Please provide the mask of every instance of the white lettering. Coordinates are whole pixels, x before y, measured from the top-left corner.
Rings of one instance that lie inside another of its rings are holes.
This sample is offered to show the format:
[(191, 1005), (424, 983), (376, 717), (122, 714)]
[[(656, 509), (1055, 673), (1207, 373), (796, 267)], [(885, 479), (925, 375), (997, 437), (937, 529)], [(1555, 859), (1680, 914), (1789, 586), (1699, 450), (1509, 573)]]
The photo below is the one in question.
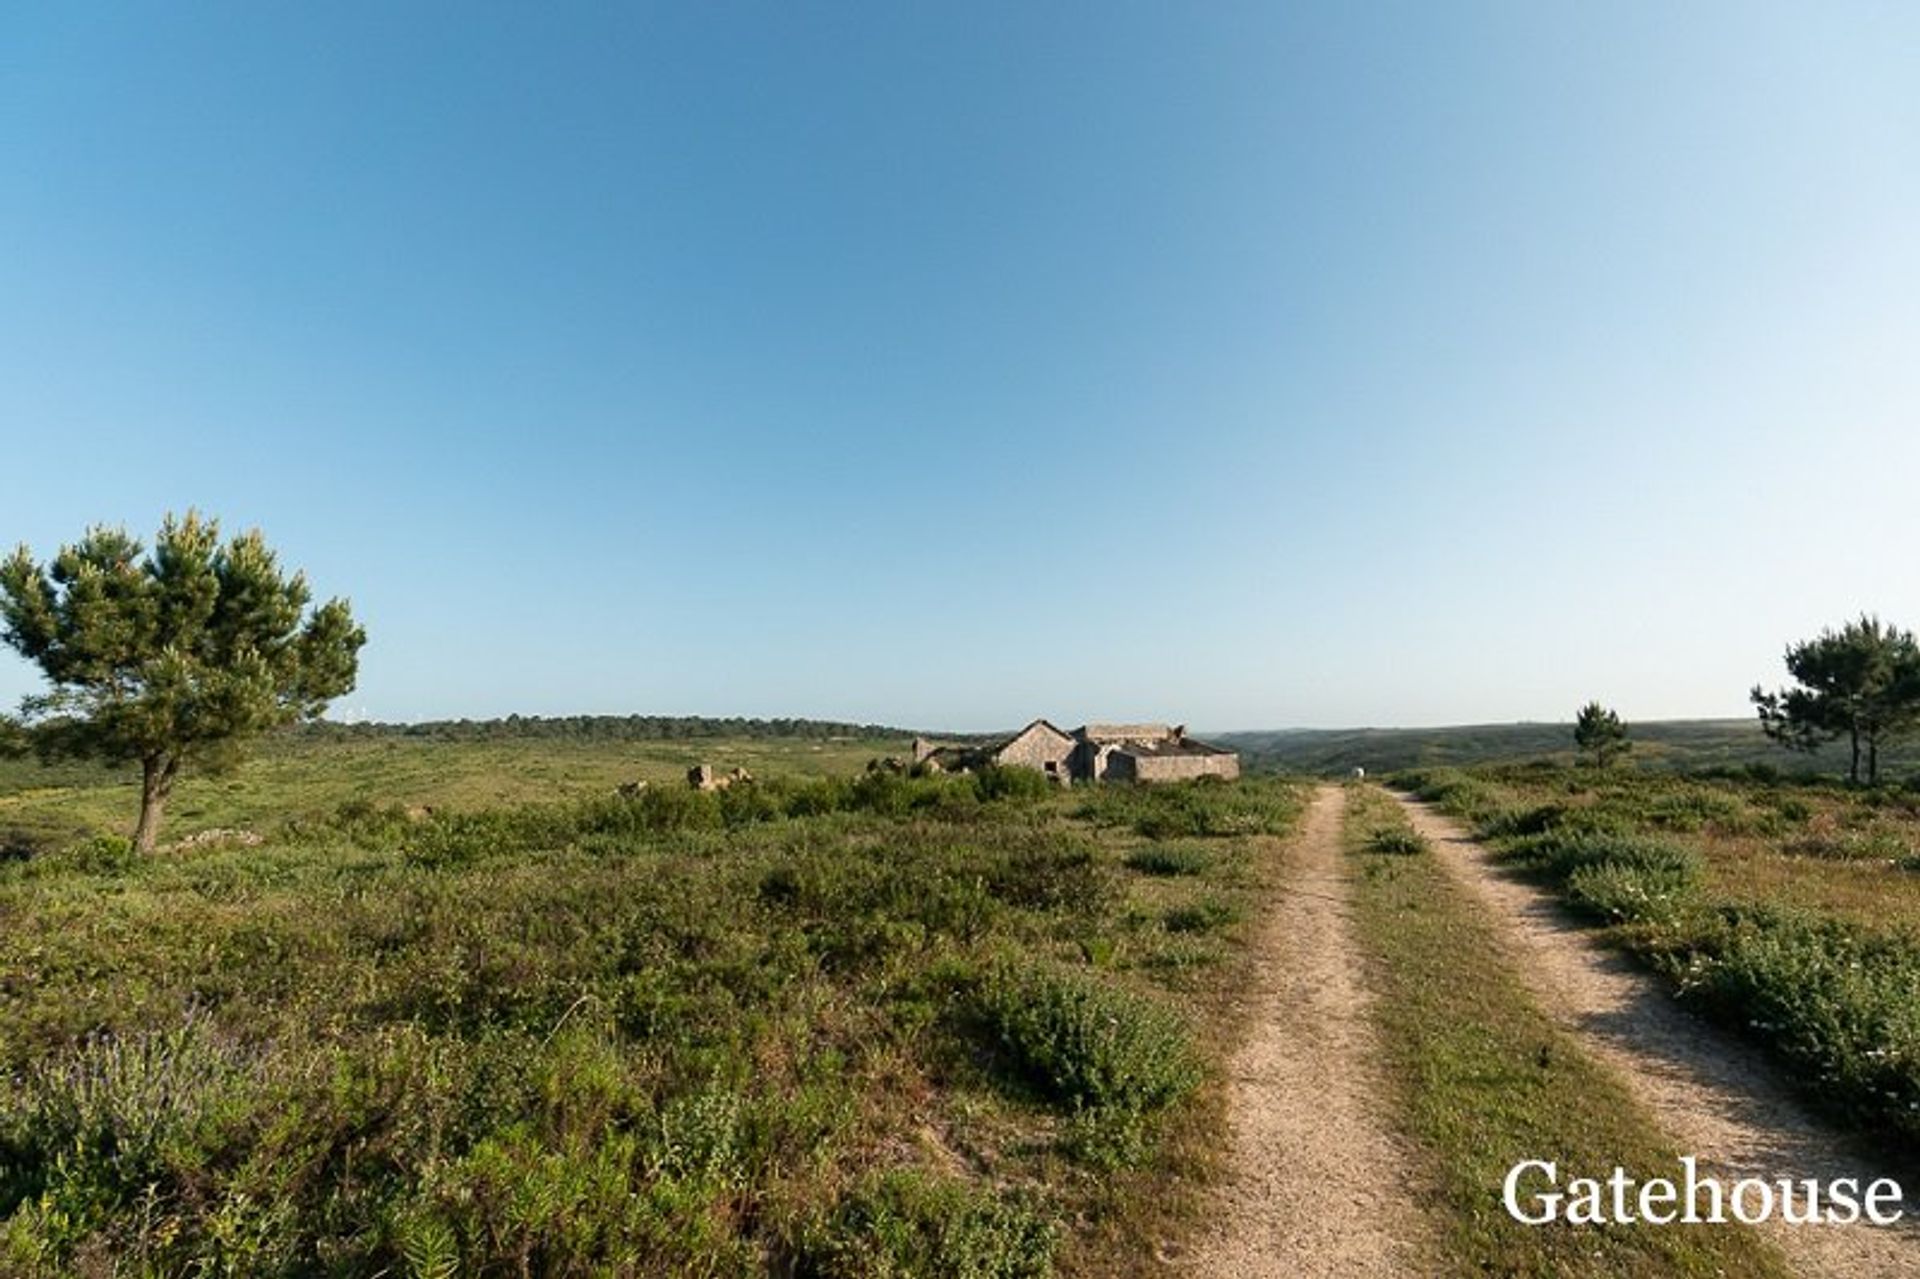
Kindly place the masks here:
[[(1640, 1189), (1639, 1208), (1641, 1218), (1651, 1224), (1661, 1225), (1670, 1224), (1677, 1215), (1671, 1206), (1676, 1202), (1677, 1192), (1674, 1183), (1668, 1180), (1655, 1178), (1644, 1183)], [(1654, 1200), (1668, 1207), (1663, 1213), (1655, 1214)]]
[(1502, 1199), (1508, 1215), (1521, 1224), (1539, 1226), (1561, 1220), (1574, 1225), (1692, 1224), (1737, 1222), (1752, 1226), (1779, 1219), (1792, 1226), (1855, 1224), (1863, 1219), (1879, 1226), (1891, 1226), (1906, 1217), (1905, 1195), (1898, 1181), (1883, 1178), (1869, 1183), (1863, 1197), (1860, 1178), (1842, 1177), (1833, 1180), (1749, 1177), (1730, 1183), (1700, 1172), (1697, 1158), (1689, 1155), (1679, 1159), (1682, 1178), (1657, 1177), (1638, 1182), (1625, 1168), (1615, 1167), (1603, 1178), (1573, 1175), (1562, 1181), (1560, 1166), (1554, 1161), (1529, 1159), (1513, 1165), (1505, 1176)]
[(1779, 1209), (1783, 1220), (1794, 1225), (1816, 1224), (1820, 1221), (1819, 1198), (1819, 1183), (1814, 1179), (1804, 1179), (1800, 1184), (1804, 1189), (1805, 1197), (1801, 1213), (1796, 1215), (1794, 1208), (1794, 1182), (1789, 1179), (1783, 1179), (1780, 1184), (1780, 1194)]
[[(1769, 1219), (1772, 1213), (1775, 1193), (1769, 1183), (1748, 1177), (1736, 1183), (1732, 1195), (1732, 1207), (1735, 1218), (1743, 1224), (1759, 1224)], [(1749, 1190), (1757, 1190), (1761, 1196), (1761, 1209), (1750, 1215), (1745, 1209)]]
[(1523, 1224), (1542, 1225), (1556, 1219), (1561, 1195), (1551, 1191), (1543, 1191), (1534, 1196), (1534, 1201), (1544, 1206), (1542, 1215), (1528, 1216), (1522, 1210), (1517, 1197), (1518, 1184), (1522, 1176), (1530, 1170), (1537, 1170), (1545, 1173), (1549, 1186), (1556, 1185), (1558, 1180), (1557, 1165), (1548, 1161), (1528, 1160), (1515, 1165), (1509, 1172), (1504, 1184), (1503, 1198), (1506, 1209), (1510, 1216)]
[(1868, 1188), (1866, 1203), (1867, 1215), (1875, 1224), (1885, 1226), (1898, 1222), (1903, 1216), (1903, 1209), (1897, 1207), (1890, 1213), (1883, 1213), (1879, 1206), (1884, 1203), (1899, 1205), (1902, 1199), (1901, 1189), (1897, 1183), (1888, 1179), (1875, 1180)]
[[(1826, 1219), (1829, 1224), (1852, 1224), (1858, 1222), (1860, 1215), (1857, 1180), (1853, 1178), (1839, 1178), (1828, 1186), (1828, 1196), (1833, 1206), (1829, 1208)], [(1844, 1217), (1838, 1214), (1842, 1208), (1845, 1212)]]
[[(1687, 1224), (1698, 1224), (1702, 1222), (1721, 1223), (1727, 1221), (1724, 1214), (1723, 1191), (1717, 1179), (1710, 1178), (1703, 1181), (1698, 1177), (1696, 1158), (1690, 1155), (1681, 1157), (1680, 1162), (1685, 1172), (1685, 1197), (1686, 1209), (1682, 1220)], [(1711, 1192), (1713, 1208), (1711, 1214), (1704, 1217), (1700, 1216), (1698, 1203), (1699, 1193), (1703, 1187)]]

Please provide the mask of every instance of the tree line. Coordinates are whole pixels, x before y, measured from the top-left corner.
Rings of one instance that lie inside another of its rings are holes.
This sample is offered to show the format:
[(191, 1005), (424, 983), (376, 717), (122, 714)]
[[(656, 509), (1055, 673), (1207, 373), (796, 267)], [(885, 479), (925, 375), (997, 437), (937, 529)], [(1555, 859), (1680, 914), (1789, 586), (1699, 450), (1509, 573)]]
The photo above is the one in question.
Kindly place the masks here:
[[(1920, 645), (1913, 634), (1869, 614), (1836, 628), (1828, 628), (1815, 638), (1788, 644), (1784, 659), (1791, 683), (1771, 690), (1755, 684), (1749, 694), (1765, 736), (1787, 749), (1811, 753), (1843, 738), (1849, 745), (1848, 781), (1878, 784), (1882, 748), (1920, 730)], [(1573, 738), (1582, 759), (1604, 768), (1632, 747), (1620, 716), (1595, 701), (1583, 706), (1577, 715)]]
[(480, 720), (461, 719), (402, 723), (313, 721), (294, 730), (300, 735), (327, 738), (404, 738), (456, 742), (511, 740), (649, 741), (741, 737), (822, 740), (836, 738), (886, 738), (910, 736), (912, 731), (890, 726), (810, 719), (633, 715), (511, 716)]

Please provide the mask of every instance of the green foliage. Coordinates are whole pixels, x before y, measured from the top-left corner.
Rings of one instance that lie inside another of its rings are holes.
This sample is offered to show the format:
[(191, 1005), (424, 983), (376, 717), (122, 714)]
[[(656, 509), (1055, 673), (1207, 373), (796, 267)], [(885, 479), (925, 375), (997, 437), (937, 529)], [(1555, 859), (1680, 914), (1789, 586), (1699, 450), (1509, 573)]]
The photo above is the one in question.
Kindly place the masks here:
[(1505, 810), (1497, 795), (1489, 786), (1457, 769), (1439, 768), (1409, 770), (1395, 775), (1391, 780), (1394, 785), (1409, 791), (1422, 800), (1437, 804), (1452, 814), (1474, 821), (1483, 821)]
[[(789, 1265), (797, 1273), (1042, 1274), (1057, 1233), (1098, 1254), (1115, 1223), (1160, 1223), (1192, 1182), (1218, 1116), (1180, 1101), (1218, 1047), (1210, 1000), (1179, 1017), (1152, 990), (1211, 993), (1239, 944), (1225, 924), (1246, 909), (1252, 841), (1197, 842), (1199, 877), (1164, 884), (1121, 873), (1118, 858), (1134, 841), (1068, 819), (1081, 795), (983, 802), (967, 777), (883, 781), (767, 780), (750, 807), (674, 784), (489, 810), (439, 811), (369, 799), (328, 805), (265, 831), (262, 847), (209, 844), (157, 859), (127, 856), (123, 840), (0, 866), (0, 916), (36, 922), (1, 935), (0, 1037), (0, 1272), (53, 1279), (109, 1256), (147, 1274), (736, 1274)], [(950, 1189), (847, 1192), (836, 1169), (914, 1158), (930, 1130), (967, 1153)], [(996, 966), (1066, 974), (1033, 1004), (1004, 999), (1005, 1028), (983, 1015)], [(1058, 1176), (1062, 1154), (1089, 1168), (1129, 1168), (1127, 1179)], [(1185, 906), (1207, 930), (1172, 934), (1159, 921)], [(1075, 953), (1105, 974), (1053, 966)], [(1262, 783), (1274, 806), (1291, 793)]]
[(98, 1035), (62, 1058), (37, 1065), (7, 1087), (0, 1111), (0, 1217), (31, 1200), (42, 1215), (55, 1214), (79, 1230), (124, 1204), (151, 1181), (176, 1154), (243, 1113), (256, 1073), (237, 1049), (213, 1035), (203, 1018), (189, 1016), (170, 1029), (128, 1036)]
[(974, 787), (980, 798), (987, 801), (1012, 799), (1033, 801), (1046, 797), (1056, 786), (1044, 773), (1032, 768), (1012, 767), (990, 764), (973, 774)]
[[(1507, 768), (1467, 777), (1426, 775), (1412, 780), (1456, 803), (1463, 796), (1492, 815), (1484, 823), (1504, 858), (1535, 870), (1560, 890), (1571, 907), (1616, 929), (1612, 938), (1675, 978), (1683, 997), (1786, 1060), (1797, 1083), (1814, 1099), (1871, 1132), (1909, 1143), (1920, 1134), (1920, 1003), (1920, 948), (1896, 908), (1886, 927), (1803, 908), (1753, 904), (1745, 898), (1747, 876), (1709, 878), (1709, 860), (1735, 836), (1743, 872), (1756, 834), (1775, 857), (1762, 881), (1774, 892), (1804, 874), (1800, 893), (1827, 901), (1841, 885), (1825, 866), (1789, 871), (1800, 857), (1853, 862), (1852, 875), (1897, 875), (1912, 856), (1911, 806), (1897, 791), (1850, 791), (1802, 782), (1789, 791), (1779, 779), (1739, 774), (1713, 783), (1668, 777), (1624, 777), (1563, 788), (1546, 776)], [(1863, 879), (1856, 890), (1870, 897), (1889, 894), (1895, 885)], [(1518, 801), (1516, 793), (1537, 799), (1546, 790), (1563, 796), (1545, 803)]]
[(1048, 911), (1104, 913), (1116, 904), (1121, 890), (1109, 865), (1091, 841), (1068, 834), (1048, 832), (1017, 839), (990, 862), (985, 879), (990, 892), (1001, 900), (1023, 908)]
[(1686, 847), (1655, 837), (1598, 832), (1554, 832), (1543, 835), (1517, 840), (1508, 845), (1507, 858), (1537, 868), (1556, 881), (1563, 883), (1579, 870), (1605, 865), (1628, 868), (1674, 878), (1691, 883), (1700, 878), (1701, 860), (1698, 853)]
[(1584, 705), (1577, 714), (1573, 736), (1578, 750), (1596, 767), (1606, 768), (1618, 757), (1632, 748), (1626, 727), (1616, 712), (1594, 701)]
[(1193, 904), (1169, 909), (1164, 918), (1164, 925), (1170, 933), (1207, 933), (1239, 922), (1243, 915), (1238, 909), (1216, 900), (1208, 899)]
[(1191, 845), (1169, 844), (1159, 844), (1131, 851), (1125, 858), (1125, 864), (1132, 869), (1148, 875), (1163, 877), (1177, 877), (1196, 876), (1205, 873), (1212, 864), (1213, 859), (1205, 849)]
[(1920, 645), (1910, 633), (1867, 615), (1836, 630), (1827, 630), (1815, 639), (1789, 645), (1784, 661), (1795, 684), (1770, 693), (1755, 685), (1750, 695), (1766, 735), (1789, 749), (1809, 751), (1844, 734), (1850, 740), (1849, 781), (1861, 781), (1861, 745), (1867, 748), (1866, 781), (1877, 782), (1880, 745), (1920, 728)]
[(1611, 860), (1578, 866), (1567, 875), (1565, 887), (1567, 902), (1577, 910), (1609, 923), (1670, 924), (1697, 901), (1697, 873), (1677, 865), (1634, 865)]
[(820, 1279), (1041, 1279), (1052, 1274), (1056, 1233), (1031, 1206), (1016, 1200), (1009, 1201), (915, 1171), (900, 1170), (868, 1179), (843, 1202), (833, 1219), (810, 1240), (798, 1273)]
[(1001, 967), (981, 990), (981, 1011), (1017, 1072), (1049, 1097), (1074, 1109), (1150, 1112), (1178, 1100), (1199, 1083), (1201, 1073), (1186, 1025), (1174, 1011), (1084, 972), (1048, 966)]
[(1417, 832), (1403, 825), (1381, 826), (1372, 832), (1367, 841), (1367, 850), (1378, 853), (1397, 855), (1417, 855), (1429, 851), (1430, 846), (1427, 840)]
[(1876, 936), (1859, 928), (1795, 913), (1749, 911), (1735, 914), (1679, 967), (1683, 996), (1746, 1031), (1782, 1056), (1815, 1094), (1862, 1125), (1885, 1132), (1889, 1127), (1908, 1143), (1920, 1138), (1920, 1006), (1913, 994), (1920, 986), (1920, 947), (1907, 938)]
[(352, 689), (365, 636), (341, 599), (308, 611), (311, 595), (302, 575), (285, 576), (257, 530), (220, 543), (218, 525), (189, 512), (184, 518), (167, 517), (151, 554), (123, 531), (97, 527), (42, 567), (23, 545), (0, 567), (0, 637), (41, 669), (52, 690), (25, 703), (38, 745), (49, 754), (141, 763), (144, 774), (142, 813), (134, 843), (142, 853), (153, 848), (159, 812), (185, 762), (227, 762), (238, 743), (266, 729), (319, 715), (328, 701)]
[(1298, 794), (1285, 786), (1263, 781), (1220, 782), (1214, 779), (1159, 785), (1107, 785), (1089, 789), (1078, 808), (1080, 815), (1100, 825), (1129, 827), (1149, 840), (1282, 833), (1291, 828), (1299, 813)]

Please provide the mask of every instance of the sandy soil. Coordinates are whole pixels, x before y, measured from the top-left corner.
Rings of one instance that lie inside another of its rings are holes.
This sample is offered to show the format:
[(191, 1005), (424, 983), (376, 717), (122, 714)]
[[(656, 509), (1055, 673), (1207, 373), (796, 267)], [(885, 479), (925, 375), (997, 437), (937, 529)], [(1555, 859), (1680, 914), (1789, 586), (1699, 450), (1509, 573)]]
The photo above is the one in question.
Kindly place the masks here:
[(1409, 1163), (1386, 1128), (1376, 1072), (1377, 1050), (1349, 918), (1349, 883), (1339, 841), (1346, 796), (1340, 787), (1320, 787), (1290, 854), (1283, 899), (1264, 924), (1256, 944), (1261, 982), (1244, 997), (1251, 1032), (1233, 1064), (1229, 1103), (1233, 1124), (1232, 1169), (1213, 1232), (1197, 1248), (1191, 1264), (1196, 1273), (1239, 1279), (1263, 1276), (1386, 1276), (1416, 1273), (1422, 1225), (1394, 1171)]
[[(1920, 1172), (1895, 1168), (1852, 1146), (1792, 1099), (1773, 1067), (1752, 1048), (1685, 1012), (1655, 978), (1564, 914), (1549, 894), (1510, 876), (1452, 822), (1416, 803), (1404, 801), (1415, 828), (1432, 841), (1440, 861), (1478, 896), (1507, 933), (1520, 975), (1546, 1012), (1618, 1072), (1681, 1149), (1721, 1178), (1894, 1178), (1908, 1190), (1907, 1219), (1894, 1226), (1762, 1226), (1799, 1272), (1810, 1277), (1920, 1275)], [(1606, 1169), (1567, 1171), (1562, 1175), (1605, 1175)]]

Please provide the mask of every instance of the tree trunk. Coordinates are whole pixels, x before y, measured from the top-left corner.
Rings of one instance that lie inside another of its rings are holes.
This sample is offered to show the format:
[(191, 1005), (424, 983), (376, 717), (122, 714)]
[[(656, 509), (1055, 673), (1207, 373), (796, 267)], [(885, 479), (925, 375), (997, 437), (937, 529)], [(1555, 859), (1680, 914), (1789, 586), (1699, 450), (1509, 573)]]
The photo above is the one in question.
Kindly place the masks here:
[(157, 754), (142, 760), (142, 790), (140, 816), (133, 837), (134, 852), (145, 854), (153, 852), (166, 801), (169, 796), (178, 765), (177, 760)]
[(1850, 728), (1851, 759), (1849, 773), (1849, 783), (1856, 785), (1860, 782), (1860, 732), (1857, 726)]

